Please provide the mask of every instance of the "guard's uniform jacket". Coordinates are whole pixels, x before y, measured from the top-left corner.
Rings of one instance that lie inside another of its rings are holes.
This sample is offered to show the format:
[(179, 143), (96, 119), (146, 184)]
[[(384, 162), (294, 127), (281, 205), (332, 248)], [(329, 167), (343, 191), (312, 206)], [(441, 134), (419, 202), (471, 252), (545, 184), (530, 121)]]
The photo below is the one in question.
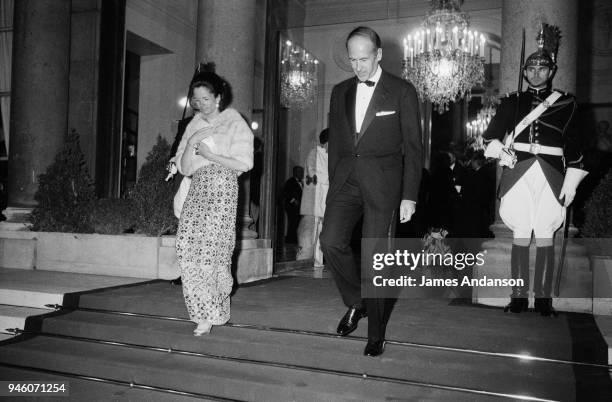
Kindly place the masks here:
[[(569, 167), (584, 169), (582, 165), (582, 154), (583, 148), (580, 134), (572, 123), (577, 104), (573, 95), (557, 90), (563, 95), (542, 113), (530, 126), (526, 128), (515, 138), (514, 142), (526, 144), (531, 148), (532, 152), (516, 150), (517, 162), (514, 168), (504, 167), (499, 190), (499, 197), (503, 197), (536, 161), (539, 161), (547, 181), (558, 202), (563, 203), (558, 199), (563, 183), (565, 169)], [(483, 136), (486, 142), (496, 139), (503, 141), (506, 134), (510, 134), (516, 125), (530, 112), (548, 97), (552, 92), (550, 88), (544, 88), (539, 90), (529, 87), (527, 91), (521, 93), (515, 92), (502, 97), (501, 104)], [(557, 147), (563, 149), (563, 156), (552, 155), (538, 152), (540, 146)], [(518, 117), (516, 115), (518, 101)]]

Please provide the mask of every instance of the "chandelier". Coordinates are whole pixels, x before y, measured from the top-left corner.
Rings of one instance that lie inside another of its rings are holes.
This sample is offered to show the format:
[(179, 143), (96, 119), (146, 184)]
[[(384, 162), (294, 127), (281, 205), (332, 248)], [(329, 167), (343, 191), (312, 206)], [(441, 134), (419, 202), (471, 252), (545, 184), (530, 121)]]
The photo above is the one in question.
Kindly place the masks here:
[(496, 113), (496, 106), (499, 101), (495, 98), (491, 98), (486, 101), (482, 109), (479, 110), (475, 119), (466, 123), (466, 139), (467, 147), (476, 150), (485, 150), (483, 135), (491, 121), (491, 120)]
[(484, 82), (484, 52), (485, 36), (469, 29), (468, 15), (460, 10), (461, 0), (432, 0), (432, 8), (425, 18), (422, 27), (404, 38), (403, 71), (403, 78), (409, 81), (415, 86), (420, 98), (431, 102), (440, 114), (448, 110), (449, 104), (470, 94), (472, 88)]
[(304, 49), (297, 45), (293, 44), (290, 40), (282, 41), (281, 52), (281, 105), (291, 109), (303, 109), (313, 104), (317, 94), (318, 78), (318, 69), (319, 61)]

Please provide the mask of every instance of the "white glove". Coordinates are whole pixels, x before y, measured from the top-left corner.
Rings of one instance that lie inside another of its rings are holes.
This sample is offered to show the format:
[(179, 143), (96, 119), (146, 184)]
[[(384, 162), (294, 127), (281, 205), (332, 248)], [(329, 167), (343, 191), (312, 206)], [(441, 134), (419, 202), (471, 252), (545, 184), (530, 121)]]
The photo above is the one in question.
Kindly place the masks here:
[(516, 156), (513, 150), (506, 147), (499, 140), (495, 139), (490, 142), (487, 146), (485, 150), (484, 156), (488, 158), (492, 158), (499, 159), (499, 166), (506, 166), (512, 169), (516, 163)]
[(504, 146), (499, 140), (495, 139), (490, 142), (487, 146), (485, 150), (484, 155), (486, 158), (490, 158), (499, 159), (501, 153)]
[(559, 197), (560, 200), (564, 199), (564, 206), (567, 207), (573, 202), (576, 192), (577, 187), (584, 178), (588, 173), (588, 172), (581, 169), (573, 168), (568, 168), (566, 173)]
[(502, 166), (506, 166), (512, 169), (515, 165), (517, 161), (517, 158), (515, 153), (513, 149), (507, 148), (503, 148), (500, 157), (499, 165)]

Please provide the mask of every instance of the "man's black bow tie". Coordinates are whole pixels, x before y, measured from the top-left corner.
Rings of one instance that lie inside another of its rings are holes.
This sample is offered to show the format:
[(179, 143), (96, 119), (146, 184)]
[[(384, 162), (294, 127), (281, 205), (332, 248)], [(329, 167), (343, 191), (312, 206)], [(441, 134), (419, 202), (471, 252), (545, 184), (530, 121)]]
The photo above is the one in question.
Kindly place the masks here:
[(376, 84), (375, 82), (370, 80), (365, 80), (367, 81), (359, 81), (360, 84), (364, 84), (368, 86), (369, 87), (371, 87), (375, 85)]

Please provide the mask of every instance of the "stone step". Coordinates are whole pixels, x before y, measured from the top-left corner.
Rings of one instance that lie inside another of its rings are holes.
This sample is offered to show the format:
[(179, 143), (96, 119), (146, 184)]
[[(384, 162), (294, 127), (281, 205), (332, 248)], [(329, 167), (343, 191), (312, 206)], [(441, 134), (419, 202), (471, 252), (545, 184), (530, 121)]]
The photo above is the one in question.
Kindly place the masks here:
[(324, 337), (294, 333), (265, 331), (225, 326), (215, 327), (211, 333), (204, 337), (194, 337), (191, 332), (194, 324), (187, 322), (169, 321), (145, 317), (121, 316), (77, 310), (63, 315), (45, 318), (41, 328), (44, 333), (89, 338), (168, 349), (202, 353), (234, 358), (245, 358), (267, 363), (293, 365), (335, 371), (348, 371), (376, 376), (397, 377), (404, 380), (427, 383), (433, 381), (444, 386), (480, 389), (485, 382), (489, 391), (504, 393), (513, 393), (513, 384), (520, 382), (534, 394), (554, 399), (562, 399), (563, 395), (571, 394), (575, 392), (570, 380), (573, 376), (573, 367), (542, 361), (533, 361), (527, 368), (521, 359), (503, 359), (482, 354), (469, 354), (459, 351), (409, 347), (389, 343), (384, 360), (376, 361), (360, 355), (366, 340), (334, 337)]
[(48, 313), (51, 310), (47, 309), (31, 308), (27, 307), (4, 305), (0, 305), (0, 333), (9, 337), (13, 336), (11, 334), (7, 334), (8, 330), (16, 328), (24, 330), (25, 324), (28, 317), (40, 315)]
[[(612, 316), (595, 315), (594, 317), (598, 327), (604, 339), (608, 346), (607, 351), (608, 349), (608, 364), (612, 365)], [(612, 378), (612, 371), (610, 374)]]
[(389, 379), (368, 380), (366, 375), (341, 375), (331, 371), (322, 372), (271, 365), (263, 365), (247, 361), (238, 362), (204, 356), (189, 355), (156, 351), (42, 336), (37, 336), (18, 343), (3, 345), (0, 363), (20, 366), (26, 362), (35, 362), (36, 367), (43, 370), (148, 385), (234, 400), (281, 401), (299, 400), (378, 401), (407, 399), (424, 400), (485, 401), (491, 398), (486, 396), (449, 389), (422, 387)]
[(64, 293), (60, 292), (48, 291), (42, 291), (19, 289), (10, 289), (2, 288), (0, 291), (0, 304), (8, 304), (23, 307), (42, 309), (47, 309), (46, 305), (62, 304), (64, 299)]
[(38, 381), (53, 382), (67, 382), (69, 385), (69, 396), (62, 398), (58, 396), (57, 398), (51, 397), (45, 398), (41, 397), (21, 398), (13, 398), (18, 401), (27, 400), (39, 401), (42, 400), (54, 400), (91, 401), (109, 401), (113, 400), (134, 401), (159, 402), (166, 402), (170, 400), (174, 402), (200, 402), (214, 399), (205, 399), (198, 397), (176, 394), (171, 394), (154, 390), (142, 389), (131, 387), (127, 384), (121, 384), (103, 383), (86, 379), (64, 376), (41, 372), (0, 366), (0, 377), (5, 381), (22, 381), (27, 378), (28, 379), (34, 378)]
[(5, 269), (0, 269), (0, 304), (34, 308), (45, 308), (49, 304), (64, 304), (65, 295), (90, 291), (97, 289), (121, 286), (143, 282), (143, 279), (111, 276), (83, 274), (37, 270)]

